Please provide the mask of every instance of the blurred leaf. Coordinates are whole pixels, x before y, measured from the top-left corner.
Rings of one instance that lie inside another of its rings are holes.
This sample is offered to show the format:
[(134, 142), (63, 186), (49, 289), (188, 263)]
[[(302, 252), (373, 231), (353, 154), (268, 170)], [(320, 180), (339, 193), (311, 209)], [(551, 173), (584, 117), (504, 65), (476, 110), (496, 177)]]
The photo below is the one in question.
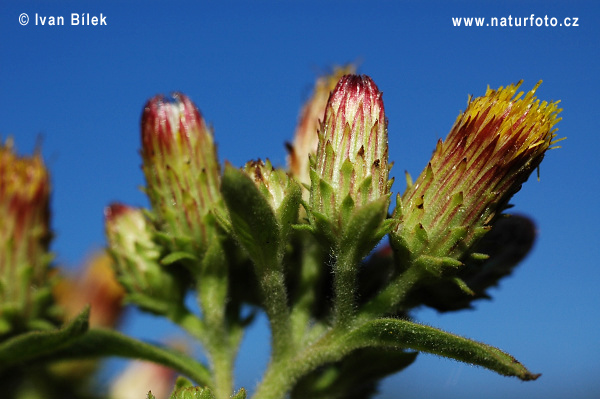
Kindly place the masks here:
[(211, 380), (210, 373), (205, 366), (181, 352), (140, 341), (115, 331), (106, 329), (93, 329), (76, 338), (69, 346), (50, 353), (41, 360), (51, 361), (56, 360), (89, 358), (114, 356), (149, 361), (164, 365), (183, 374), (199, 384), (210, 385)]
[(430, 327), (399, 319), (378, 319), (366, 323), (347, 334), (345, 343), (351, 347), (358, 348), (370, 347), (381, 348), (406, 348), (438, 355), (475, 365), (484, 367), (506, 376), (515, 376), (525, 381), (538, 379), (539, 374), (533, 374), (513, 357), (497, 348)]
[(71, 344), (79, 337), (87, 331), (89, 327), (89, 318), (90, 308), (88, 306), (73, 320), (60, 329), (48, 331), (34, 331), (15, 336), (0, 344), (0, 371), (19, 364), (39, 358), (39, 357), (52, 354)]

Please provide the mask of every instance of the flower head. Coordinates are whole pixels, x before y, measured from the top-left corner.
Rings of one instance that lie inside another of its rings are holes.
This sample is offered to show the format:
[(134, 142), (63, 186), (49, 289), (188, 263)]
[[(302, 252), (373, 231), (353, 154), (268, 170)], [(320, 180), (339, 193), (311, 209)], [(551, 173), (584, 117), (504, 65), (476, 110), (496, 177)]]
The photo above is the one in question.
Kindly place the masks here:
[(14, 153), (11, 140), (0, 146), (0, 313), (0, 318), (7, 317), (11, 314), (25, 320), (41, 316), (37, 312), (42, 308), (38, 302), (47, 297), (49, 287), (48, 282), (49, 260), (49, 244), (51, 236), (49, 225), (50, 212), (49, 207), (50, 185), (49, 176), (39, 153), (29, 157), (19, 157)]
[[(356, 206), (361, 206), (389, 194), (391, 184), (389, 180), (387, 123), (381, 93), (371, 78), (365, 75), (345, 75), (340, 80), (329, 98), (319, 136), (319, 141), (314, 168), (314, 178), (312, 184), (311, 204), (314, 209), (333, 218), (348, 195)], [(331, 188), (331, 192), (324, 192), (323, 185), (314, 179), (319, 179)]]
[(398, 227), (392, 235), (392, 240), (407, 248), (414, 256), (426, 252), (434, 256), (447, 256), (458, 259), (489, 229), (491, 224), (540, 163), (546, 151), (555, 143), (556, 131), (554, 126), (559, 120), (558, 102), (540, 102), (534, 95), (539, 84), (523, 97), (523, 92), (516, 94), (521, 83), (496, 90), (488, 89), (485, 96), (470, 100), (466, 110), (460, 114), (445, 141), (439, 141), (430, 162), (414, 184), (410, 184), (403, 196), (398, 199), (397, 217), (399, 221)]
[(156, 214), (159, 228), (172, 239), (174, 250), (186, 250), (201, 254), (206, 243), (208, 233), (205, 217), (216, 205), (220, 199), (220, 170), (213, 137), (199, 111), (189, 98), (180, 93), (174, 93), (171, 97), (158, 96), (148, 101), (144, 109), (142, 120), (142, 147), (143, 169), (147, 183), (147, 193)]

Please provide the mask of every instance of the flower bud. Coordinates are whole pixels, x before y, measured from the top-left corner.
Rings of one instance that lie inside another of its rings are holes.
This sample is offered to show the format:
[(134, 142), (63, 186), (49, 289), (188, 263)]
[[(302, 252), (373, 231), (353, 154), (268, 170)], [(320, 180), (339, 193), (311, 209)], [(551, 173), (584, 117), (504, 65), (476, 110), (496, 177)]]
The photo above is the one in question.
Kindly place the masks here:
[(181, 301), (183, 291), (176, 276), (172, 274), (174, 268), (163, 267), (159, 262), (161, 255), (161, 248), (154, 240), (152, 227), (141, 210), (120, 204), (113, 204), (105, 209), (106, 231), (109, 249), (115, 261), (114, 266), (120, 281), (129, 295), (129, 300), (158, 313), (163, 311), (164, 304)]
[(362, 206), (388, 195), (391, 185), (389, 180), (387, 125), (381, 93), (369, 76), (347, 75), (342, 77), (329, 98), (320, 132), (312, 185), (311, 202), (313, 210), (326, 215), (330, 218), (337, 219), (343, 201), (349, 196), (356, 206)]
[(170, 238), (174, 250), (186, 250), (201, 256), (207, 245), (207, 224), (205, 217), (216, 205), (220, 199), (220, 177), (219, 166), (213, 137), (199, 111), (189, 98), (180, 93), (174, 93), (171, 97), (158, 96), (148, 101), (144, 109), (142, 120), (142, 147), (143, 169), (147, 183), (147, 192), (153, 209), (157, 216), (158, 228)]
[(398, 198), (396, 214), (399, 224), (391, 236), (396, 249), (413, 258), (426, 254), (437, 257), (447, 257), (460, 260), (478, 239), (489, 230), (496, 217), (505, 209), (510, 199), (538, 166), (556, 138), (554, 125), (559, 121), (557, 102), (550, 103), (538, 101), (534, 95), (539, 84), (522, 98), (523, 92), (515, 95), (520, 83), (496, 90), (487, 90), (486, 95), (469, 101), (466, 111), (460, 114), (445, 141), (439, 141), (430, 162), (414, 184), (410, 185), (402, 197)]
[(0, 145), (0, 318), (2, 330), (7, 328), (6, 324), (24, 323), (42, 317), (51, 296), (48, 278), (50, 256), (49, 251), (49, 244), (51, 236), (49, 225), (49, 207), (50, 185), (49, 176), (39, 153), (29, 157), (19, 157), (13, 152), (12, 141), (8, 140), (4, 145)]
[(258, 188), (269, 202), (273, 210), (277, 213), (281, 206), (289, 189), (290, 179), (288, 175), (283, 170), (274, 168), (268, 158), (265, 163), (261, 159), (247, 162), (243, 170), (252, 178)]
[(244, 170), (248, 176), (252, 179), (261, 193), (267, 200), (277, 219), (280, 228), (282, 243), (287, 238), (292, 225), (298, 222), (301, 194), (301, 189), (297, 182), (293, 179), (282, 169), (275, 169), (267, 158), (265, 163), (260, 159), (256, 161), (250, 161), (245, 165)]
[(343, 67), (336, 67), (332, 74), (320, 77), (315, 84), (312, 95), (302, 108), (295, 134), (293, 144), (287, 146), (289, 152), (288, 163), (291, 174), (302, 184), (310, 185), (310, 180), (309, 155), (315, 156), (318, 145), (318, 130), (323, 119), (328, 99), (331, 92), (335, 87), (340, 78), (345, 75), (354, 73), (356, 68), (352, 65), (348, 65)]

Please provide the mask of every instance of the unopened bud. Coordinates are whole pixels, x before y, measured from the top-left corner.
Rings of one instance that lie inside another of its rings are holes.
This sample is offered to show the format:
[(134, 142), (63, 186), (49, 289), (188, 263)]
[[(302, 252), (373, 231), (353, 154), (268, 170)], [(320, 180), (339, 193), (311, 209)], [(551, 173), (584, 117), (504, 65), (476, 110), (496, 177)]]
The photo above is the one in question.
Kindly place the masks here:
[(109, 249), (115, 260), (115, 267), (119, 280), (126, 290), (131, 300), (154, 311), (159, 312), (162, 305), (167, 304), (171, 301), (180, 301), (183, 295), (178, 279), (172, 273), (174, 268), (167, 269), (159, 263), (161, 256), (161, 248), (154, 240), (152, 227), (142, 210), (119, 204), (113, 204), (105, 209), (106, 231)]
[(220, 170), (213, 137), (199, 111), (189, 98), (180, 93), (174, 93), (171, 97), (158, 96), (148, 101), (144, 109), (142, 120), (142, 147), (143, 169), (147, 183), (147, 192), (153, 209), (157, 216), (158, 228), (172, 240), (173, 246), (172, 250), (185, 250), (201, 256), (207, 245), (207, 227), (205, 217), (216, 205), (220, 199)]
[(268, 201), (275, 212), (277, 212), (282, 204), (289, 189), (290, 179), (284, 170), (274, 168), (268, 158), (265, 163), (261, 159), (254, 161), (250, 161), (246, 163), (244, 170), (253, 180)]
[[(388, 195), (391, 185), (389, 180), (387, 122), (385, 117), (382, 94), (372, 80), (366, 75), (347, 75), (341, 78), (329, 99), (320, 132), (312, 185), (311, 201), (312, 209), (337, 220), (342, 202), (349, 196), (356, 206), (362, 206)], [(324, 189), (323, 183), (332, 190)]]

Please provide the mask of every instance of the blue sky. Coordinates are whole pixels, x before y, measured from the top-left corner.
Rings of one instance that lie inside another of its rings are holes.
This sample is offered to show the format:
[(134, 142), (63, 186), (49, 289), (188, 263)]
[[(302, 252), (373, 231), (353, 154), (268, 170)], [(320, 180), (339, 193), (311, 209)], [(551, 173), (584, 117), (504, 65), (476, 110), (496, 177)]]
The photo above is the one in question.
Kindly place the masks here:
[[(558, 135), (567, 137), (562, 149), (550, 151), (541, 166), (541, 180), (531, 179), (513, 200), (515, 211), (533, 217), (540, 233), (534, 249), (515, 274), (493, 290), (494, 300), (477, 304), (475, 311), (443, 315), (425, 309), (416, 313), (417, 320), (500, 347), (514, 355), (533, 371), (544, 373), (538, 381), (525, 383), (470, 366), (425, 355), (404, 372), (385, 381), (378, 398), (457, 398), (461, 397), (594, 398), (600, 396), (600, 366), (598, 238), (599, 159), (596, 146), (598, 132), (600, 7), (594, 1), (412, 2), (376, 1), (285, 2), (265, 1), (232, 2), (84, 1), (20, 1), (0, 4), (0, 137), (14, 136), (19, 152), (31, 153), (41, 138), (43, 154), (52, 173), (54, 248), (59, 262), (72, 269), (94, 250), (104, 246), (102, 209), (115, 199), (134, 205), (147, 204), (139, 188), (144, 184), (139, 155), (139, 121), (144, 100), (156, 94), (180, 90), (191, 96), (215, 130), (220, 159), (239, 165), (252, 158), (268, 157), (277, 165), (285, 164), (284, 141), (291, 140), (301, 103), (307, 98), (315, 78), (334, 65), (357, 62), (361, 72), (371, 76), (383, 92), (389, 124), (390, 159), (394, 161), (395, 191), (404, 191), (403, 170), (417, 176), (425, 165), (438, 138), (445, 137), (460, 110), (465, 109), (468, 94), (483, 95), (488, 84), (494, 88), (524, 79), (524, 90), (543, 79), (538, 98), (562, 101), (563, 110)], [(531, 17), (578, 18), (578, 27), (453, 27), (452, 17)], [(240, 364), (238, 384), (252, 389), (267, 358), (257, 354), (265, 341), (263, 324), (250, 332)], [(70, 26), (70, 13), (105, 15), (107, 26)], [(145, 337), (162, 330), (145, 317), (140, 327), (126, 327)], [(64, 16), (65, 26), (34, 25), (37, 16)], [(23, 27), (19, 22), (20, 13), (28, 13), (30, 23)]]

